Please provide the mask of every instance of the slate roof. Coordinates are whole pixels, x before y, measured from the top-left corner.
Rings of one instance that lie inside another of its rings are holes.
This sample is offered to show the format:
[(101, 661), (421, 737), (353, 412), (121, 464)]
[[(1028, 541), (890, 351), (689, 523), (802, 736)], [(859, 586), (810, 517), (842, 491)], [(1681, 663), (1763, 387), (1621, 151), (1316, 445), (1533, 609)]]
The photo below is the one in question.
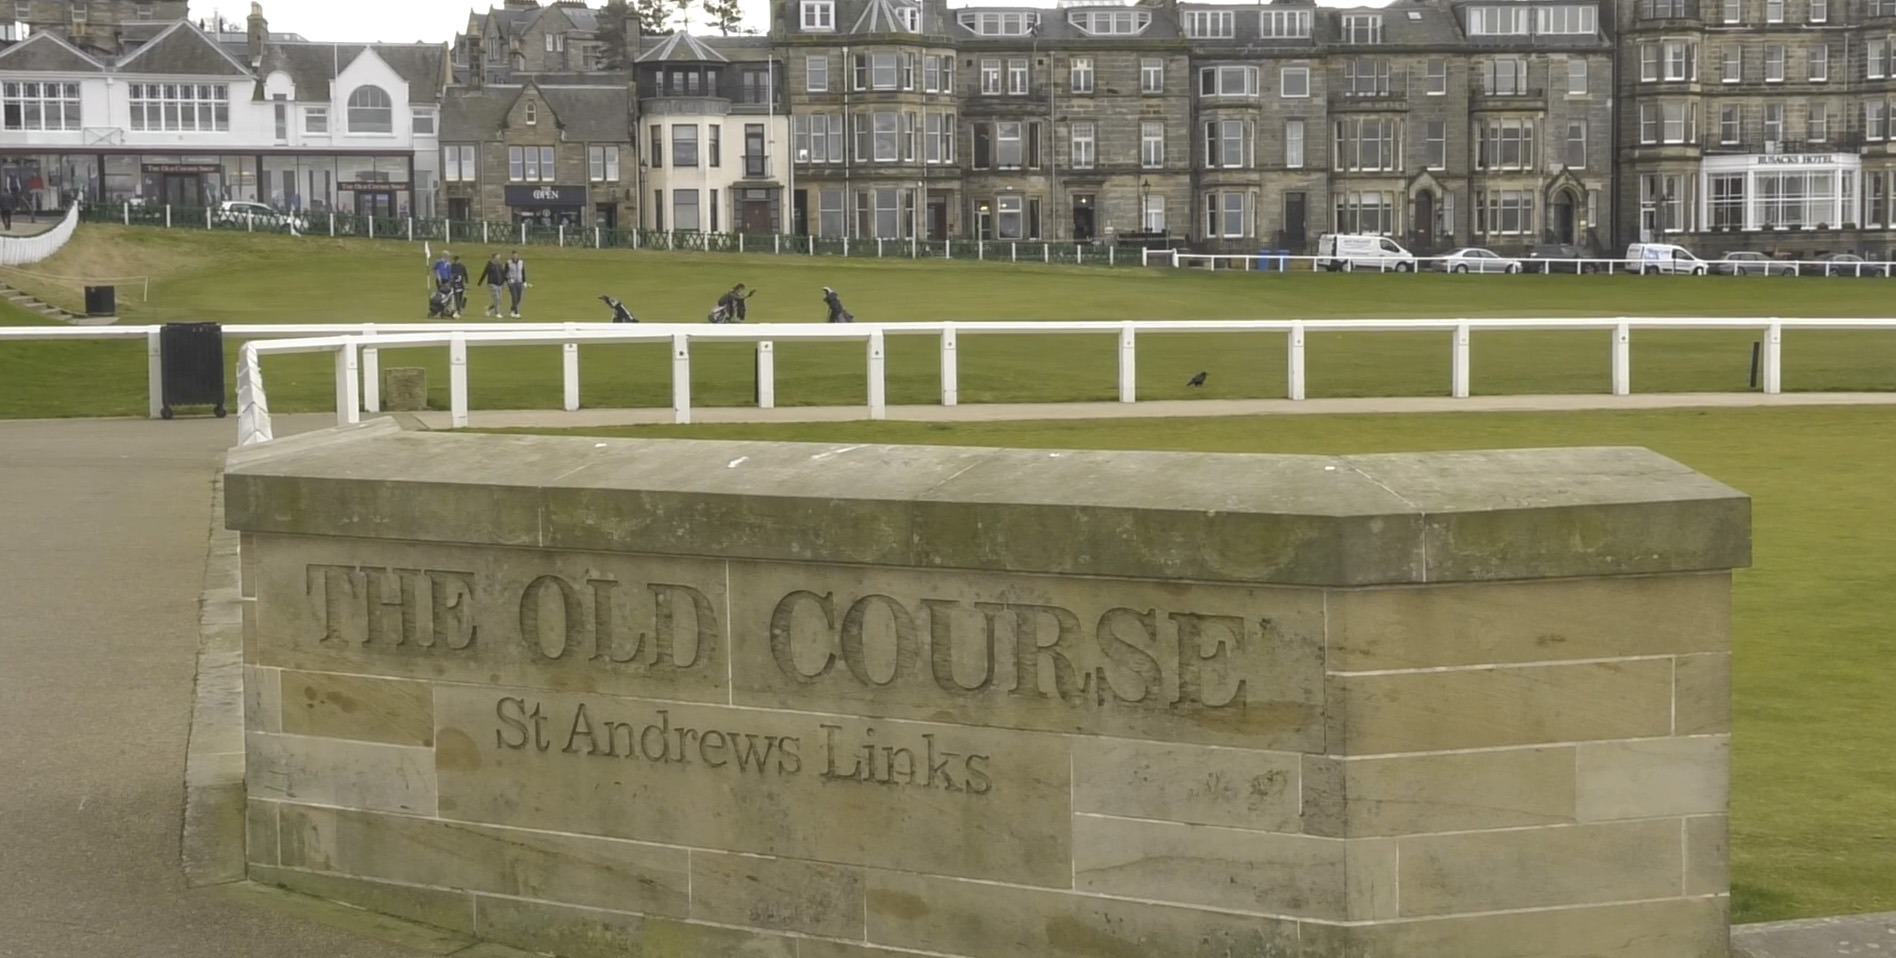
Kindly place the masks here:
[(148, 74), (198, 76), (250, 76), (250, 69), (240, 60), (233, 57), (202, 31), (188, 21), (176, 21), (148, 42), (119, 60), (117, 66), (121, 72)]
[[(869, 0), (849, 32), (859, 34), (888, 33), (912, 33), (895, 8), (899, 5), (889, 0)], [(911, 4), (901, 4), (901, 6), (914, 6)]]
[(342, 44), (305, 42), (301, 43), (273, 43), (266, 46), (259, 74), (265, 76), (278, 70), (285, 73), (293, 80), (298, 100), (325, 100), (331, 98), (330, 87), (337, 74), (365, 52), (371, 49), (408, 83), (409, 102), (414, 104), (433, 103), (438, 99), (443, 85), (444, 63), (448, 55), (444, 47), (437, 44)]
[(495, 140), (499, 138), (502, 123), (524, 88), (488, 86), (478, 89), (456, 87), (447, 91), (443, 98), (440, 116), (440, 139), (444, 142), (471, 142)]
[(657, 45), (640, 53), (634, 62), (643, 63), (666, 62), (717, 63), (728, 62), (728, 58), (705, 43), (685, 32), (676, 32), (660, 41)]
[(24, 41), (0, 50), (0, 71), (76, 73), (105, 72), (105, 64), (75, 47), (54, 32), (37, 32)]
[(1453, 12), (1435, 5), (1399, 0), (1383, 7), (1325, 8), (1317, 11), (1314, 31), (1318, 39), (1326, 43), (1342, 44), (1342, 25), (1344, 16), (1381, 14), (1383, 23), (1381, 43), (1367, 46), (1394, 47), (1426, 47), (1461, 44), (1465, 40)]
[[(584, 142), (629, 142), (631, 138), (631, 93), (622, 86), (564, 86), (533, 84), (569, 140)], [(440, 137), (443, 142), (475, 142), (499, 140), (506, 117), (528, 86), (489, 86), (477, 90), (458, 87), (447, 91), (442, 104)]]

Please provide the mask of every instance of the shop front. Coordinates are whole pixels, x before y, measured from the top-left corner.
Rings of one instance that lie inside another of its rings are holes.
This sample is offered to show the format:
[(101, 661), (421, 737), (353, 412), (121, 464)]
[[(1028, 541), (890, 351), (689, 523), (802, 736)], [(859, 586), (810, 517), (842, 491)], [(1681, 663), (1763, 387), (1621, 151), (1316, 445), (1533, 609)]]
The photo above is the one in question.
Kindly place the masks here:
[(260, 202), (279, 209), (306, 212), (339, 212), (390, 217), (431, 215), (415, 208), (414, 157), (410, 154), (313, 154), (291, 153), (209, 154), (163, 154), (123, 151), (0, 155), (0, 183), (40, 210), (61, 209), (77, 197), (104, 203), (199, 208), (230, 200)]
[(513, 223), (546, 228), (561, 226), (576, 227), (581, 225), (588, 200), (586, 187), (569, 185), (534, 184), (530, 185), (512, 185), (505, 187), (505, 199)]
[(1702, 163), (1699, 195), (1704, 203), (1700, 221), (1712, 230), (1815, 230), (1854, 229), (1861, 220), (1858, 214), (1861, 156), (1851, 153), (1813, 153), (1805, 154), (1774, 154), (1706, 157)]

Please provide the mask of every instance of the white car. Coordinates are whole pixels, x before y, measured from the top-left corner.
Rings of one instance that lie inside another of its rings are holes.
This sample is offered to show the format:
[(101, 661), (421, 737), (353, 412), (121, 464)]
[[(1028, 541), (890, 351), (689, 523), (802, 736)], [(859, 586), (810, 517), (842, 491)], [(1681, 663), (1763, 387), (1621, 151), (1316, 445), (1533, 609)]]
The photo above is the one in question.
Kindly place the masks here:
[(222, 201), (212, 216), (215, 222), (250, 229), (287, 229), (298, 232), (308, 230), (307, 221), (298, 216), (282, 212), (262, 203), (243, 201)]
[(1438, 258), (1439, 268), (1447, 272), (1462, 273), (1474, 272), (1479, 273), (1519, 273), (1523, 269), (1520, 260), (1503, 257), (1486, 248), (1461, 248), (1453, 251)]

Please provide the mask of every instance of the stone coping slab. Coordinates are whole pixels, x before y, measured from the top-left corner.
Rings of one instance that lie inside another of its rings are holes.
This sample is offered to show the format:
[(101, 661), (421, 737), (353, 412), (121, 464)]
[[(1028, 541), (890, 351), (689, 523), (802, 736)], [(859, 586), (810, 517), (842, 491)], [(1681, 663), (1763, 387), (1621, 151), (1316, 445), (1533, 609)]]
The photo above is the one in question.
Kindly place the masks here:
[(1749, 498), (1676, 462), (1642, 448), (1571, 448), (1347, 456), (1310, 456), (415, 433), (384, 419), (234, 451), (226, 479), (228, 524), (243, 531), (727, 558), (1201, 581), (1353, 586), (1699, 571), (1749, 566)]

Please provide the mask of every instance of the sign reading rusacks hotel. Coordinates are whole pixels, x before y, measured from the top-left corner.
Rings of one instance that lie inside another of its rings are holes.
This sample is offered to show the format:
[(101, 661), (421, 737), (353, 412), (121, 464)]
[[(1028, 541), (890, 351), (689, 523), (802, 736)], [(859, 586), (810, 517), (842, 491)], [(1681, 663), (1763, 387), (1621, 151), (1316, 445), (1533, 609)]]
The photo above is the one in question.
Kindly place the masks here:
[(533, 949), (839, 958), (928, 953), (963, 956), (1459, 954), (1707, 955), (1724, 949), (1729, 570), (1749, 559), (1746, 500), (1644, 450), (1576, 450), (1341, 459), (627, 441), (409, 434), (377, 425), (233, 453), (227, 514), (244, 536), (251, 876)]

